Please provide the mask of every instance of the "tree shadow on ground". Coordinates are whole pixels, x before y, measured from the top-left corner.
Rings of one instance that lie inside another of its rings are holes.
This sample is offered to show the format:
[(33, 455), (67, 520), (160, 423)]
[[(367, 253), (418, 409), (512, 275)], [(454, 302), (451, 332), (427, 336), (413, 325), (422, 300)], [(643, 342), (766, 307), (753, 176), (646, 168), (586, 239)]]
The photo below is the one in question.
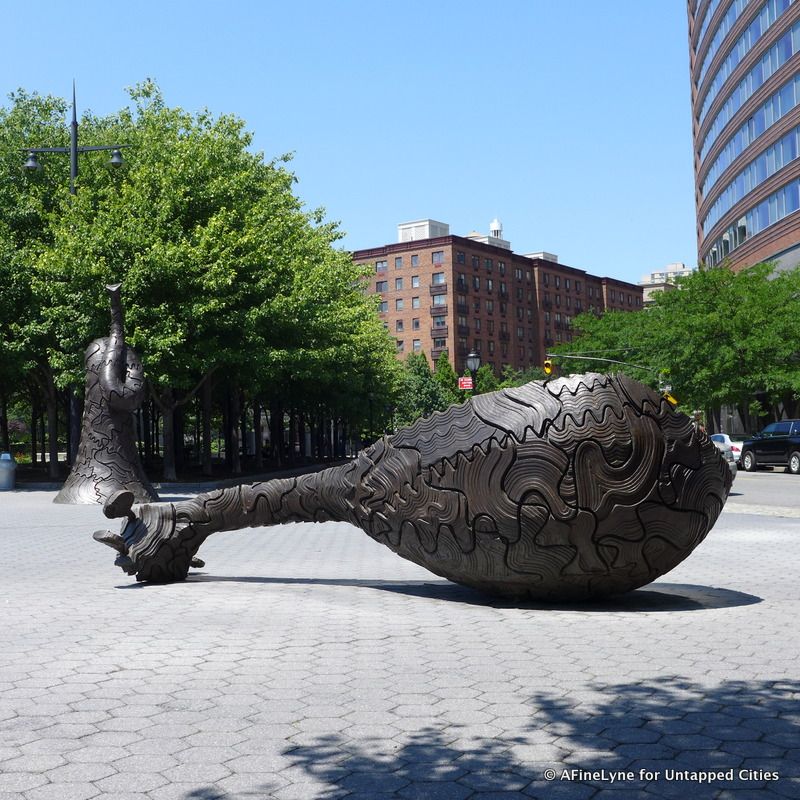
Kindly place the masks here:
[[(285, 751), (286, 758), (307, 775), (316, 797), (357, 799), (399, 797), (415, 800), (459, 798), (604, 798), (690, 798), (698, 800), (746, 800), (757, 797), (800, 797), (800, 681), (732, 681), (711, 687), (676, 679), (589, 687), (579, 699), (539, 692), (520, 708), (530, 717), (530, 724), (511, 737), (480, 735), (473, 726), (441, 725), (384, 738), (351, 740), (337, 733)], [(701, 780), (701, 773), (722, 772), (722, 776)]]

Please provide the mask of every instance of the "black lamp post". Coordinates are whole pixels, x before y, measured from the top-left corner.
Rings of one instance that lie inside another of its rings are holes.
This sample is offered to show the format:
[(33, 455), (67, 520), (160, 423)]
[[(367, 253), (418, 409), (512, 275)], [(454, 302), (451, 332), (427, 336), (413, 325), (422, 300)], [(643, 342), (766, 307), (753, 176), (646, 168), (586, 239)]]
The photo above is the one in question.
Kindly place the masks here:
[[(29, 156), (23, 165), (26, 170), (36, 171), (42, 168), (37, 157), (39, 153), (56, 153), (69, 154), (70, 160), (70, 194), (75, 195), (77, 191), (76, 186), (76, 179), (78, 175), (78, 154), (95, 151), (111, 151), (110, 164), (116, 168), (124, 164), (120, 150), (131, 145), (123, 144), (88, 146), (78, 146), (78, 128), (76, 108), (75, 84), (73, 80), (72, 117), (70, 128), (70, 147), (31, 147), (25, 148)], [(68, 454), (69, 463), (74, 462), (78, 447), (80, 419), (79, 401), (71, 389), (69, 397), (69, 411), (68, 434), (69, 443)]]
[(38, 153), (68, 153), (70, 157), (70, 193), (76, 195), (76, 187), (75, 182), (78, 175), (78, 154), (95, 151), (111, 151), (110, 164), (116, 168), (124, 164), (120, 150), (131, 145), (123, 144), (88, 146), (78, 146), (78, 127), (76, 110), (75, 86), (73, 82), (72, 118), (70, 129), (70, 147), (33, 147), (25, 148), (28, 153), (28, 157), (24, 164), (25, 168), (32, 171), (42, 169), (37, 157)]
[(473, 383), (473, 391), (476, 391), (477, 372), (481, 364), (481, 359), (480, 354), (473, 350), (466, 357), (465, 361), (467, 369), (470, 371)]

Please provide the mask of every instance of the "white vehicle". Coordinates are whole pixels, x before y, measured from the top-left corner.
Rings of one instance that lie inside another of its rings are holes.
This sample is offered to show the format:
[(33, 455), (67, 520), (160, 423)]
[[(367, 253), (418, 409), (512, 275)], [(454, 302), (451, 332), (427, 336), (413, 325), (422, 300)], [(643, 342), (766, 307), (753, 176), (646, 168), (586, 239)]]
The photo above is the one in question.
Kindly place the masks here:
[(742, 447), (743, 443), (739, 441), (733, 441), (728, 434), (722, 433), (711, 434), (709, 438), (718, 445), (721, 443), (729, 445), (733, 454), (735, 460), (738, 465), (741, 466)]
[[(727, 435), (723, 434), (712, 434), (709, 438), (713, 441), (715, 445), (720, 451), (728, 464), (732, 478), (735, 479), (737, 472), (737, 459), (733, 452), (733, 449), (729, 439), (726, 442)], [(721, 439), (720, 437), (725, 437)]]

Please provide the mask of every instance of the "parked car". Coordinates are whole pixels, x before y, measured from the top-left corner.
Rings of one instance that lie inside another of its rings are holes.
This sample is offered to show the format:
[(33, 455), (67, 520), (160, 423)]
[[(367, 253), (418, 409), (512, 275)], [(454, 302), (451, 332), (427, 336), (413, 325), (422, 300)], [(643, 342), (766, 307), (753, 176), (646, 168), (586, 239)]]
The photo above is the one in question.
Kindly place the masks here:
[(724, 443), (730, 445), (732, 451), (735, 459), (738, 465), (741, 466), (742, 442), (732, 440), (728, 434), (722, 433), (711, 434), (709, 438), (716, 443)]
[(776, 422), (769, 424), (759, 433), (743, 442), (742, 457), (742, 466), (747, 471), (753, 471), (762, 466), (785, 466), (793, 474), (800, 474), (800, 420), (794, 419)]
[(722, 436), (719, 434), (714, 434), (709, 437), (720, 451), (728, 464), (731, 473), (732, 479), (735, 479), (737, 472), (737, 466), (736, 459), (733, 453), (732, 448), (730, 443), (715, 437)]

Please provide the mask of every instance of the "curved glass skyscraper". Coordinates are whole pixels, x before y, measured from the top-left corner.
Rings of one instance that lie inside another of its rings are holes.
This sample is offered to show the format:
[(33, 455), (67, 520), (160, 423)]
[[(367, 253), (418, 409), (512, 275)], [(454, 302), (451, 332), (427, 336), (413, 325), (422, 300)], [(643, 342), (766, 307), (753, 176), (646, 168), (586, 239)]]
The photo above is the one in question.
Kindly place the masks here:
[(698, 247), (699, 260), (709, 267), (727, 263), (735, 270), (763, 261), (775, 261), (781, 269), (800, 265), (800, 0), (688, 0)]

